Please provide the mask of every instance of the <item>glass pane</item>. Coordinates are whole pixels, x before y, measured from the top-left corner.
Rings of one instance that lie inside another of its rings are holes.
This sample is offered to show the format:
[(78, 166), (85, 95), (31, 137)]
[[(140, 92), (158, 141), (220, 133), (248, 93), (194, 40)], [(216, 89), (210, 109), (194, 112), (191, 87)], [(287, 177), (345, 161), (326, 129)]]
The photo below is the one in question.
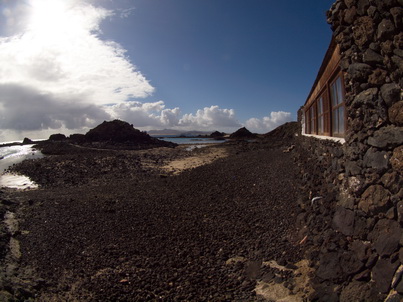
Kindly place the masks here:
[(338, 109), (337, 109), (332, 112), (332, 129), (334, 134), (338, 134), (338, 130), (339, 126), (338, 121)]
[(318, 132), (319, 134), (323, 134), (324, 131), (323, 126), (323, 116), (324, 115), (318, 117)]
[(342, 106), (338, 109), (339, 113), (339, 133), (341, 134), (345, 132), (345, 128), (344, 113), (344, 106)]
[(310, 109), (311, 122), (311, 126), (310, 127), (311, 133), (314, 133), (315, 132), (314, 117), (314, 109), (313, 105)]
[(336, 87), (335, 83), (333, 83), (330, 88), (331, 92), (331, 99), (332, 107), (336, 106), (337, 104), (337, 94)]
[(321, 97), (318, 102), (318, 116), (322, 114), (323, 114), (323, 98)]
[(336, 80), (337, 94), (337, 104), (341, 104), (343, 102), (342, 87), (341, 79), (340, 77)]

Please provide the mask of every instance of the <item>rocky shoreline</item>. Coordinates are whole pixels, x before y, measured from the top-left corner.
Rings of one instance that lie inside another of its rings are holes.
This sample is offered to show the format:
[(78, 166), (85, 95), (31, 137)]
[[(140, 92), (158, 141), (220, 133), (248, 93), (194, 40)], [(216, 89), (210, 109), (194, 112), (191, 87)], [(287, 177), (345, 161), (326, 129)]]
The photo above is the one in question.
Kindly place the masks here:
[[(1, 241), (7, 253), (2, 255), (2, 269), (1, 298), (11, 301), (122, 301), (154, 300), (237, 301), (266, 301), (287, 297), (291, 301), (302, 301), (308, 299), (311, 291), (306, 275), (311, 271), (307, 262), (303, 261), (303, 232), (297, 228), (297, 217), (301, 212), (298, 202), (302, 197), (301, 182), (298, 165), (294, 163), (293, 139), (282, 136), (283, 142), (274, 139), (252, 142), (241, 141), (216, 145), (188, 151), (183, 147), (146, 150), (95, 150), (70, 146), (68, 151), (23, 163), (15, 167), (15, 171), (24, 172), (41, 185), (40, 190), (2, 191), (1, 213), (4, 221), (13, 221), (14, 232), (4, 223)], [(184, 166), (182, 171), (166, 169), (170, 162), (189, 159), (205, 158), (194, 166)]]

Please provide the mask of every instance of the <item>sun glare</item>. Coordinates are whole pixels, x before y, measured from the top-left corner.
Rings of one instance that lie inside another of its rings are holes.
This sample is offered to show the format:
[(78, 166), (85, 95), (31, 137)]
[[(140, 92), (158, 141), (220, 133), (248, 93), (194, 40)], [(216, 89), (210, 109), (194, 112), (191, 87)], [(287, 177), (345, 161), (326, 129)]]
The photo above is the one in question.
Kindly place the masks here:
[(30, 16), (28, 20), (28, 29), (36, 35), (45, 38), (56, 38), (65, 35), (73, 34), (75, 35), (84, 30), (84, 31), (88, 29), (87, 27), (92, 25), (85, 22), (89, 22), (76, 2), (72, 0), (30, 0)]

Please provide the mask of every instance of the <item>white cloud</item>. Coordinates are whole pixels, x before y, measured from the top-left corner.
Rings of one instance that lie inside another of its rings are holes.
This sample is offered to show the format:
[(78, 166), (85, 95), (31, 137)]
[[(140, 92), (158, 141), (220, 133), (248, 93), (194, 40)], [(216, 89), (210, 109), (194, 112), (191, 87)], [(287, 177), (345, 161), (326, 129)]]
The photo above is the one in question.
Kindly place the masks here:
[(198, 110), (195, 115), (191, 114), (186, 114), (182, 115), (179, 108), (170, 109), (165, 107), (165, 103), (161, 101), (150, 103), (143, 103), (136, 101), (133, 101), (104, 107), (105, 111), (109, 113), (111, 117), (124, 120), (132, 124), (136, 127), (150, 129), (154, 129), (169, 128), (187, 130), (203, 129), (205, 130), (228, 129), (235, 129), (241, 125), (237, 120), (233, 109), (222, 109), (217, 106), (206, 107), (202, 110)]
[(233, 128), (242, 126), (237, 120), (233, 109), (222, 109), (217, 106), (212, 106), (210, 107), (206, 107), (197, 111), (195, 115), (191, 114), (186, 114), (180, 119), (179, 124), (180, 126), (208, 129), (210, 130), (214, 128)]
[(120, 119), (128, 122), (132, 124), (136, 127), (147, 128), (174, 127), (178, 125), (180, 112), (179, 108), (169, 109), (165, 109), (165, 105), (163, 101), (161, 101), (150, 103), (143, 103), (136, 101), (127, 102), (104, 107), (104, 110), (110, 114), (112, 118)]
[(64, 127), (71, 129), (94, 126), (97, 121), (111, 118), (108, 114), (99, 107), (91, 104), (83, 104), (69, 97), (42, 92), (33, 88), (15, 84), (0, 84), (0, 129), (5, 129), (21, 131), (27, 130), (57, 129)]
[(133, 7), (129, 7), (131, 8), (124, 9), (120, 9), (118, 10), (119, 12), (119, 17), (123, 19), (126, 18), (127, 18), (132, 15), (132, 14), (135, 10), (137, 8)]
[(287, 122), (291, 121), (291, 113), (289, 112), (280, 111), (276, 112), (271, 112), (269, 116), (264, 117), (261, 119), (256, 118), (252, 118), (246, 121), (245, 125), (250, 131), (260, 133), (266, 133)]
[(154, 89), (125, 55), (125, 50), (118, 44), (112, 41), (103, 41), (100, 37), (100, 22), (114, 13), (103, 8), (91, 5), (82, 0), (30, 0), (5, 3), (1, 13), (6, 20), (7, 32), (13, 35), (0, 37), (0, 99), (1, 113), (0, 128), (14, 130), (55, 129), (61, 127), (75, 129), (109, 117), (102, 107), (104, 104), (122, 103), (131, 98), (140, 98), (150, 96)]

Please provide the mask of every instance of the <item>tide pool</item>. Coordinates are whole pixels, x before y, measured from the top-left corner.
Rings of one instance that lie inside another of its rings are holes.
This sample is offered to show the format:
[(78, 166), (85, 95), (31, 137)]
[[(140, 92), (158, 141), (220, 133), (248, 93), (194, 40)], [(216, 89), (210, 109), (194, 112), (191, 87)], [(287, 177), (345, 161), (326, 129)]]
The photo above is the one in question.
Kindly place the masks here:
[(31, 159), (40, 158), (44, 156), (40, 151), (33, 149), (33, 145), (17, 145), (15, 146), (0, 147), (0, 187), (19, 188), (17, 189), (29, 188), (27, 187), (34, 188), (38, 186), (31, 181), (28, 177), (21, 175), (6, 173), (5, 172), (9, 167), (22, 161), (26, 159)]

